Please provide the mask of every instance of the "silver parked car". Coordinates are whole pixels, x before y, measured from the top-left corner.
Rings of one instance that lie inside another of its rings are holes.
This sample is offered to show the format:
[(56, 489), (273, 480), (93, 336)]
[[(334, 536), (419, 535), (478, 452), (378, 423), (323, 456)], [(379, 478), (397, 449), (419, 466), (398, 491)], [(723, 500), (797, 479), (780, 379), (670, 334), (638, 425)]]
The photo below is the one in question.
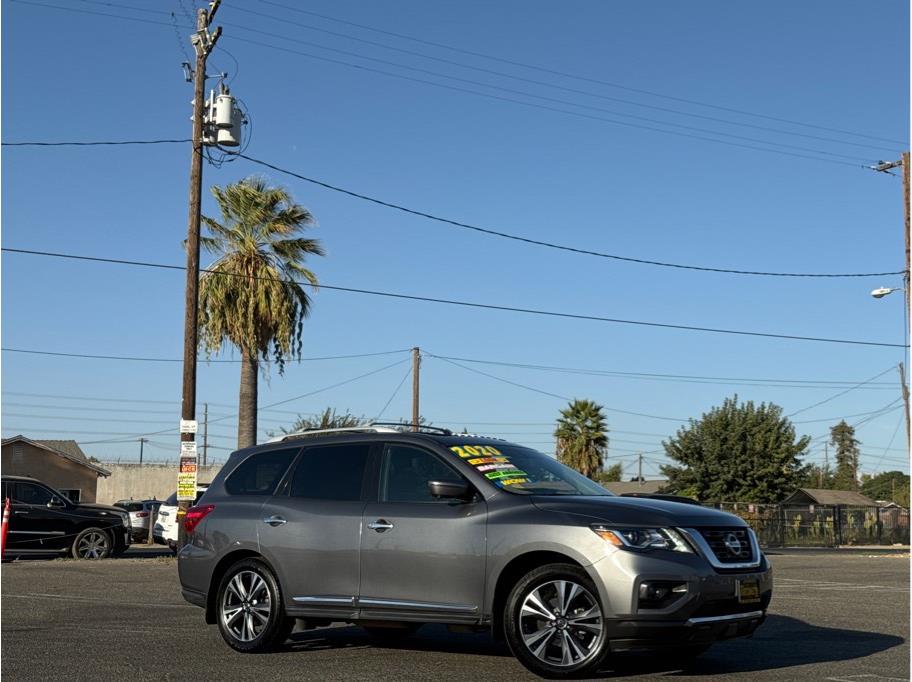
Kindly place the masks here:
[(719, 639), (749, 635), (763, 622), (772, 592), (772, 573), (752, 531), (737, 517), (697, 505), (653, 499), (619, 497), (540, 452), (504, 441), (427, 428), (414, 432), (374, 425), (360, 428), (295, 434), (234, 453), (185, 521), (189, 542), (178, 551), (178, 565), (183, 597), (205, 609), (206, 623), (217, 624), (227, 645), (244, 652), (264, 651), (285, 642), (298, 619), (306, 628), (340, 622), (360, 624), (379, 637), (405, 636), (426, 622), (485, 629), (506, 640), (515, 657), (532, 672), (549, 677), (576, 677), (594, 674), (612, 652), (657, 648), (678, 656), (695, 656)]

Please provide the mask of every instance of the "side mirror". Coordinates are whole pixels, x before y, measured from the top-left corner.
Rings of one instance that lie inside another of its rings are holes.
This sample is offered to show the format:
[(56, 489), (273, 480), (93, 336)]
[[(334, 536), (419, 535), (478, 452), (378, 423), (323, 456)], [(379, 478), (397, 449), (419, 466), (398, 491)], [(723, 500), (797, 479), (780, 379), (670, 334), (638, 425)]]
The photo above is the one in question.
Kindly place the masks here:
[(457, 499), (468, 500), (472, 493), (471, 486), (466, 482), (436, 481), (428, 481), (427, 485), (432, 496), (445, 499)]
[(47, 507), (51, 508), (60, 507), (66, 507), (65, 503), (61, 499), (56, 497), (52, 497), (50, 501), (47, 503)]

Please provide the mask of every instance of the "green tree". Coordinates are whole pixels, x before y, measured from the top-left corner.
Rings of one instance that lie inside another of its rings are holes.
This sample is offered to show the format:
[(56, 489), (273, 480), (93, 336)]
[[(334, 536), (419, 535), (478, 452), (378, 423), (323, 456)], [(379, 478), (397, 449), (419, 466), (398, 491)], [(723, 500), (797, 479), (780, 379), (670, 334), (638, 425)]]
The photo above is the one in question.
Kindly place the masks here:
[(868, 497), (875, 500), (890, 500), (904, 507), (908, 508), (910, 504), (910, 476), (899, 471), (890, 471), (873, 476), (865, 475), (862, 479), (861, 492)]
[(319, 241), (301, 236), (303, 231), (314, 223), (307, 209), (295, 203), (284, 189), (269, 187), (262, 178), (249, 178), (222, 188), (216, 186), (211, 189), (221, 211), (221, 220), (202, 216), (208, 233), (201, 238), (201, 246), (217, 258), (200, 278), (200, 343), (208, 354), (220, 352), (226, 343), (240, 350), (241, 368), (238, 427), (238, 448), (255, 445), (257, 429), (257, 396), (259, 361), (273, 360), (281, 376), (286, 359), (300, 357), (304, 319), (309, 315), (310, 298), (302, 285), (294, 281), (302, 278), (315, 287), (318, 283), (316, 276), (303, 265), (307, 255), (325, 255)]
[(601, 469), (608, 446), (608, 430), (602, 407), (591, 400), (572, 400), (566, 409), (561, 410), (554, 435), (556, 440), (557, 460), (593, 479)]
[(622, 463), (617, 463), (597, 472), (594, 477), (595, 481), (601, 484), (612, 482), (620, 482), (622, 478)]
[(337, 412), (335, 408), (327, 407), (322, 412), (315, 415), (299, 415), (296, 421), (287, 429), (282, 427), (280, 431), (284, 434), (294, 433), (309, 430), (359, 427), (370, 422), (366, 417), (358, 417), (347, 411), (343, 414)]
[(799, 487), (807, 472), (799, 459), (805, 452), (810, 441), (809, 435), (796, 439), (795, 428), (777, 405), (762, 403), (758, 407), (751, 400), (740, 404), (735, 396), (678, 430), (676, 435), (663, 444), (668, 456), (678, 464), (662, 466), (662, 472), (670, 481), (664, 490), (709, 502), (723, 501), (769, 503), (779, 501)]
[(839, 490), (858, 490), (858, 468), (860, 452), (859, 446), (860, 442), (855, 437), (855, 429), (843, 420), (830, 429), (830, 444), (836, 448), (836, 469), (834, 475), (833, 488)]

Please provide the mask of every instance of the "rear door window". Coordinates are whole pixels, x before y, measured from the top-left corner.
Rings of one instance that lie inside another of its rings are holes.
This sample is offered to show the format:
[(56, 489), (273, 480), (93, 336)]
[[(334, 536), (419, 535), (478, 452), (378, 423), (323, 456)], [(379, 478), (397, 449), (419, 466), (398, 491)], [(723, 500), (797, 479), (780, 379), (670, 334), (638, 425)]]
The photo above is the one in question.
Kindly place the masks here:
[[(225, 481), (225, 489), (229, 494), (238, 495), (272, 495), (300, 448), (287, 449), (266, 451), (251, 455), (234, 470)], [(198, 496), (202, 495), (201, 491)]]
[(20, 503), (34, 505), (47, 505), (55, 496), (47, 489), (41, 486), (32, 483), (22, 482), (17, 482), (15, 485), (14, 499)]
[(292, 497), (327, 500), (346, 501), (357, 501), (361, 499), (364, 475), (371, 447), (371, 443), (354, 443), (313, 447), (305, 449), (294, 473), (289, 493)]

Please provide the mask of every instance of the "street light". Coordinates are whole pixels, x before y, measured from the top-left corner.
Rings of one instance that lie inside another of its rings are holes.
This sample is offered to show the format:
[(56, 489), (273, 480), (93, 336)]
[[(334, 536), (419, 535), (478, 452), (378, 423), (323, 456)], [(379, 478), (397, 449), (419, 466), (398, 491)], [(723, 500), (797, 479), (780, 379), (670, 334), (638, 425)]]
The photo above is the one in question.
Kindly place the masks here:
[(904, 288), (895, 288), (881, 287), (871, 291), (871, 296), (878, 299), (882, 298), (894, 292), (899, 291), (904, 291)]

